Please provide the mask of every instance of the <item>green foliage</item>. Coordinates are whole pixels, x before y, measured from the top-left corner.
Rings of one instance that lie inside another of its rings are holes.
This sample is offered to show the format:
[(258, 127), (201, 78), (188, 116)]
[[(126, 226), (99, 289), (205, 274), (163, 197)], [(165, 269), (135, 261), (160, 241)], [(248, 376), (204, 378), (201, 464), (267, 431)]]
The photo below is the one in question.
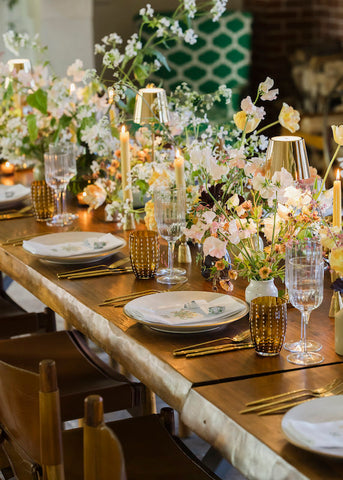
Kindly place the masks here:
[(34, 143), (38, 136), (38, 129), (36, 121), (36, 115), (32, 114), (28, 114), (27, 117), (27, 124), (28, 128), (29, 138), (32, 143)]
[(47, 114), (47, 110), (48, 96), (47, 92), (39, 88), (33, 93), (27, 96), (27, 102), (31, 107), (35, 108), (44, 114)]

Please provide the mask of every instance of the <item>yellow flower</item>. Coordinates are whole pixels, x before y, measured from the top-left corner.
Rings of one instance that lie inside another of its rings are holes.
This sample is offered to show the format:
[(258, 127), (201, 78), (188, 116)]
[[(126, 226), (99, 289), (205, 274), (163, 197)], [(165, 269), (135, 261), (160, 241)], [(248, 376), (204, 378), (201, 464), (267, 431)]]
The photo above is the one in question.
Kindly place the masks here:
[(145, 211), (146, 215), (144, 219), (147, 229), (150, 230), (157, 231), (157, 226), (154, 215), (154, 204), (152, 200), (149, 200), (145, 205)]
[(330, 254), (330, 265), (332, 269), (336, 271), (339, 275), (343, 276), (343, 246), (341, 246), (333, 249)]
[(267, 279), (269, 275), (272, 271), (269, 267), (265, 266), (261, 268), (260, 267), (259, 274), (260, 276), (262, 280), (263, 280)]
[(162, 170), (164, 171), (160, 174), (159, 172), (155, 171), (153, 173), (151, 177), (148, 182), (150, 186), (156, 181), (158, 180), (164, 182), (164, 181), (168, 182), (170, 177), (166, 171), (167, 170)]
[(285, 103), (283, 103), (283, 106), (280, 112), (279, 117), (279, 121), (282, 126), (287, 129), (292, 133), (296, 131), (300, 128), (299, 126), (300, 116), (299, 112), (292, 107)]
[(247, 122), (247, 115), (245, 111), (238, 111), (233, 117), (235, 123), (237, 127), (238, 128), (243, 131), (245, 126), (245, 132), (248, 133), (254, 131), (260, 122), (261, 119), (260, 119), (256, 117), (249, 118)]
[(337, 126), (333, 125), (331, 126), (333, 133), (334, 139), (337, 144), (343, 146), (343, 125)]

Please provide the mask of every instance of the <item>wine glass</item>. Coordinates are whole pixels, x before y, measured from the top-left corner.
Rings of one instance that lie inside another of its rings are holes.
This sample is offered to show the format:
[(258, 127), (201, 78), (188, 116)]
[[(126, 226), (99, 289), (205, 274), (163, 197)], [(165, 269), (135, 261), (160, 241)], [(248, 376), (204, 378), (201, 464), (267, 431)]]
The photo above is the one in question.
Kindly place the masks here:
[(57, 213), (47, 225), (52, 226), (65, 226), (72, 223), (72, 219), (70, 219), (69, 215), (64, 213), (62, 195), (71, 178), (76, 174), (76, 157), (69, 152), (62, 149), (57, 153), (44, 153), (45, 171), (45, 178), (48, 185), (55, 190), (57, 202)]
[[(73, 143), (58, 143), (54, 144), (49, 144), (49, 154), (55, 154), (66, 153), (72, 155), (76, 158), (83, 153), (83, 147), (78, 146)], [(79, 217), (78, 214), (72, 213), (66, 211), (66, 188), (62, 192), (62, 198), (63, 210), (66, 224), (70, 224)]]
[(288, 270), (288, 288), (290, 301), (294, 307), (300, 311), (303, 325), (302, 351), (289, 354), (287, 360), (292, 363), (299, 365), (309, 365), (321, 363), (325, 358), (319, 353), (309, 351), (307, 345), (306, 330), (312, 310), (316, 308), (322, 303), (323, 297), (324, 263), (322, 259), (318, 257), (295, 256), (289, 259), (286, 269)]
[[(287, 268), (290, 259), (294, 257), (306, 257), (310, 259), (317, 258), (319, 262), (323, 258), (322, 249), (319, 239), (313, 238), (309, 239), (294, 239), (287, 243), (285, 255), (285, 285), (288, 290), (289, 288), (289, 268)], [(301, 316), (301, 336), (300, 340), (291, 340), (284, 344), (284, 349), (293, 352), (303, 352), (304, 320)], [(307, 347), (307, 351), (315, 352), (321, 350), (322, 346), (320, 343), (308, 338), (306, 341)]]
[(168, 244), (168, 269), (164, 275), (157, 277), (157, 282), (165, 284), (173, 284), (184, 281), (184, 276), (177, 273), (173, 267), (173, 260), (175, 243), (181, 236), (186, 225), (186, 221), (185, 217), (186, 213), (186, 192), (184, 188), (173, 189), (175, 190), (163, 189), (159, 190), (154, 193), (154, 210), (155, 218), (160, 236), (167, 240)]

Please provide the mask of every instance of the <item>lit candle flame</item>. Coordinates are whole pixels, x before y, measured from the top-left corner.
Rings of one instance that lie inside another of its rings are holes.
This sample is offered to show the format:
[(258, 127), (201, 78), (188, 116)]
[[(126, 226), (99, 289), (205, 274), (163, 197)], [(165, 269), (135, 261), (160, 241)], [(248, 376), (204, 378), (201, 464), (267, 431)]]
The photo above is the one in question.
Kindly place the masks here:
[(109, 87), (108, 90), (109, 103), (112, 104), (114, 99), (114, 91), (113, 87)]
[(336, 171), (336, 180), (340, 180), (341, 176), (341, 173), (339, 167)]
[(126, 129), (125, 130), (125, 125), (123, 125), (121, 129), (121, 132), (124, 133), (125, 133)]
[(70, 95), (73, 95), (76, 89), (75, 84), (73, 83), (70, 84), (70, 89), (69, 91)]

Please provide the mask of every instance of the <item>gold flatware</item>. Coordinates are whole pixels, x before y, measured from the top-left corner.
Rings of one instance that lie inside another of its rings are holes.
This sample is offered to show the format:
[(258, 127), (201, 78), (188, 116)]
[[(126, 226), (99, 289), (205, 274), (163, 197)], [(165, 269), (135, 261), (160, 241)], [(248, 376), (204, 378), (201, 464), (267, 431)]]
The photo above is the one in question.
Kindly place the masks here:
[[(241, 332), (232, 337), (223, 337), (196, 344), (190, 345), (191, 346), (182, 347), (173, 351), (173, 355), (176, 356), (183, 355), (206, 345), (209, 345), (216, 342), (225, 341), (229, 341), (235, 343), (239, 343), (250, 338), (250, 329)], [(224, 344), (227, 345), (229, 344)]]
[(145, 291), (138, 292), (130, 294), (129, 294), (125, 296), (119, 297), (118, 296), (119, 300), (111, 299), (106, 300), (102, 303), (97, 306), (113, 306), (117, 307), (119, 306), (123, 306), (130, 301), (140, 297), (157, 293), (159, 293), (162, 291), (154, 290), (147, 290)]
[(320, 392), (309, 393), (307, 392), (297, 394), (286, 398), (282, 398), (277, 400), (255, 406), (249, 407), (241, 411), (240, 413), (249, 413), (256, 412), (267, 409), (276, 405), (284, 404), (290, 401), (294, 401), (302, 398), (312, 396), (310, 397), (318, 398), (330, 395), (338, 388), (343, 388), (343, 381), (339, 381), (337, 378), (337, 381), (332, 382), (331, 386), (323, 390), (322, 388)]
[(69, 271), (57, 274), (58, 279), (59, 278), (66, 278), (71, 276), (75, 274), (79, 274), (83, 272), (88, 273), (86, 272), (91, 273), (97, 271), (101, 269), (109, 270), (114, 269), (120, 266), (124, 265), (129, 262), (129, 257), (125, 257), (116, 261), (109, 265), (102, 264), (100, 265), (85, 267), (80, 269), (76, 269)]
[(261, 404), (267, 404), (277, 399), (284, 398), (291, 396), (291, 397), (298, 394), (307, 393), (310, 395), (313, 394), (313, 395), (323, 393), (332, 389), (335, 385), (339, 384), (342, 380), (337, 378), (325, 385), (321, 387), (313, 389), (304, 388), (291, 391), (276, 395), (263, 398), (250, 402), (246, 403), (247, 407), (260, 405)]
[(205, 350), (196, 352), (197, 353), (189, 353), (184, 356), (187, 358), (192, 358), (196, 357), (201, 356), (216, 354), (220, 353), (233, 351), (245, 349), (250, 349), (255, 347), (255, 345), (251, 343), (246, 343), (242, 344), (238, 344), (213, 347), (214, 348), (209, 348)]
[(15, 246), (21, 244), (24, 240), (28, 240), (35, 237), (40, 236), (36, 233), (34, 234), (27, 235), (25, 236), (12, 238), (2, 242), (2, 245), (13, 245)]
[(126, 267), (128, 268), (120, 268), (108, 270), (101, 270), (93, 272), (87, 273), (82, 273), (73, 275), (66, 277), (63, 279), (72, 280), (90, 278), (99, 276), (114, 275), (132, 273), (133, 271), (131, 267)]
[[(312, 400), (312, 398), (307, 398), (309, 399), (306, 399), (294, 402), (288, 403), (285, 405), (280, 405), (276, 407), (270, 409), (268, 408), (262, 411), (257, 413), (259, 416), (272, 414), (283, 413), (289, 409), (295, 406), (299, 405), (308, 401)], [(343, 393), (343, 386), (339, 387), (341, 388), (335, 389), (335, 392), (328, 392), (324, 394), (320, 395), (316, 395), (316, 399), (318, 397), (326, 397), (338, 395), (342, 393)]]
[(163, 290), (151, 289), (143, 290), (139, 292), (135, 292), (128, 294), (107, 299), (97, 306), (108, 306), (121, 307), (130, 301), (143, 296), (159, 293), (165, 293), (178, 290), (182, 286), (183, 286), (188, 282), (186, 278), (184, 281), (172, 286), (171, 288)]
[(34, 214), (29, 212), (25, 213), (21, 213), (17, 212), (15, 213), (4, 214), (0, 214), (0, 221), (3, 220), (13, 219), (18, 218), (30, 217)]
[(32, 205), (28, 205), (18, 210), (13, 208), (11, 209), (0, 210), (0, 214), (4, 214), (19, 213), (25, 213), (30, 210), (32, 209)]

